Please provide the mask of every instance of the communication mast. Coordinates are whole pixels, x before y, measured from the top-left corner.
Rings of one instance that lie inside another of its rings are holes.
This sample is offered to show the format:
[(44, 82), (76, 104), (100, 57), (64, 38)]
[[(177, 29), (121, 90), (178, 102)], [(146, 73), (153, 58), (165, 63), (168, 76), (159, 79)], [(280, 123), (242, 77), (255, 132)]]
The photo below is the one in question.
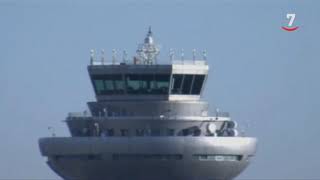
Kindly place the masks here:
[(156, 64), (157, 57), (160, 52), (159, 48), (155, 43), (153, 38), (152, 35), (151, 27), (149, 27), (149, 30), (143, 44), (139, 44), (137, 51), (136, 51), (139, 58), (140, 59), (141, 59), (144, 64)]

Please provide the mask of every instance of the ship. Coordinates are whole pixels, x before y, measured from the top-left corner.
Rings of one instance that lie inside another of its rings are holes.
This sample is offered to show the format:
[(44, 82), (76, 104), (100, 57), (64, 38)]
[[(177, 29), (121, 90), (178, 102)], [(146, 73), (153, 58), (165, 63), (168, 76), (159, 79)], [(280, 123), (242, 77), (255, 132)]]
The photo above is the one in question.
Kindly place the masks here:
[(232, 120), (228, 112), (224, 112), (217, 109), (212, 110), (202, 96), (208, 77), (209, 69), (206, 50), (201, 52), (201, 58), (197, 58), (194, 49), (192, 59), (185, 59), (183, 51), (180, 58), (175, 58), (175, 52), (171, 49), (166, 63), (158, 62), (159, 47), (155, 42), (153, 33), (150, 27), (143, 42), (139, 46), (134, 57), (128, 60), (126, 51), (124, 52), (122, 60), (118, 60), (115, 49), (113, 50), (112, 59), (108, 60), (104, 57), (104, 51), (101, 52), (102, 56), (98, 58), (97, 51), (91, 50), (90, 62), (87, 68), (97, 101), (87, 102), (88, 110), (69, 113), (65, 120), (71, 135), (67, 137), (48, 136), (39, 139), (39, 146), (42, 156), (47, 157), (47, 165), (64, 180), (227, 180), (235, 178), (248, 166), (256, 152), (257, 141), (256, 137), (248, 137), (240, 131), (236, 121)]

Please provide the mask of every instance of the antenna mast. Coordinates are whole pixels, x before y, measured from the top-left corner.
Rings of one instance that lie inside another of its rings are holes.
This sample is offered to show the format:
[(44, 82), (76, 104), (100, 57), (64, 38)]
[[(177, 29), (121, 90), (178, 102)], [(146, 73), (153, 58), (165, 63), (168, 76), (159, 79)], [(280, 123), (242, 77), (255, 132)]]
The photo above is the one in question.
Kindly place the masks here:
[(137, 52), (138, 56), (142, 59), (144, 64), (156, 64), (156, 60), (159, 53), (160, 52), (158, 47), (154, 42), (154, 38), (153, 40), (152, 34), (151, 27), (149, 27), (149, 30), (143, 44), (140, 44), (136, 52)]

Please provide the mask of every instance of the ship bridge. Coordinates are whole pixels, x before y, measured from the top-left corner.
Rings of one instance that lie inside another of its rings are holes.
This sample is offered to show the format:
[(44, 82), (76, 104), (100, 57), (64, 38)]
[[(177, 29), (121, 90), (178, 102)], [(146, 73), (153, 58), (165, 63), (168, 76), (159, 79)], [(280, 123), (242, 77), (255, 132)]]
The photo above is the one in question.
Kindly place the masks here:
[(208, 72), (208, 66), (203, 62), (198, 64), (180, 64), (160, 65), (156, 64), (152, 65), (138, 64), (102, 65), (89, 65), (88, 69), (95, 93), (98, 101), (113, 100), (182, 100), (197, 100), (200, 98), (202, 91)]
[(158, 63), (157, 58), (160, 51), (153, 38), (150, 28), (143, 43), (138, 46), (137, 54), (128, 62), (126, 52), (124, 52), (122, 62), (117, 61), (115, 49), (113, 51), (112, 60), (107, 61), (104, 56), (104, 50), (101, 58), (97, 58), (95, 51), (91, 51), (91, 58), (88, 70), (97, 101), (93, 102), (88, 102), (88, 106), (92, 115), (98, 117), (102, 116), (131, 118), (136, 117), (161, 117), (163, 116), (176, 118), (180, 116), (206, 116), (208, 112), (208, 103), (200, 100), (208, 74), (209, 68), (206, 62), (206, 54), (204, 53), (202, 59), (196, 59), (196, 50), (193, 50), (193, 56), (192, 60), (185, 60), (183, 51), (180, 59), (175, 59), (173, 50), (170, 50), (170, 59), (171, 63), (163, 64)]
[(116, 62), (115, 54), (114, 54), (111, 62), (107, 62), (103, 56), (100, 61), (97, 61), (94, 52), (91, 57), (91, 62), (88, 69), (92, 84), (98, 101), (115, 100), (199, 100), (208, 73), (209, 68), (205, 60), (197, 60), (195, 56), (195, 49), (193, 52), (193, 60), (184, 60), (183, 53), (180, 60), (175, 60), (172, 50), (170, 53), (171, 64), (157, 64), (157, 55), (159, 54), (159, 50), (155, 44), (152, 35), (151, 29), (150, 29), (145, 39), (143, 44), (139, 45), (136, 56), (134, 56), (132, 61), (128, 62), (126, 59), (126, 54), (124, 51), (124, 57), (122, 62)]

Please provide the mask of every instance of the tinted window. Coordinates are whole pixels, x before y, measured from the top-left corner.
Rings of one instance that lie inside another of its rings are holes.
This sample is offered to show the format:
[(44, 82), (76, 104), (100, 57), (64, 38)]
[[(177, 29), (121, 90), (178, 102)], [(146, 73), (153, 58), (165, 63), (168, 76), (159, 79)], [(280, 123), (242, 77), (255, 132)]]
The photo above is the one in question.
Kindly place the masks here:
[(115, 88), (114, 89), (114, 84), (112, 79), (106, 79), (105, 81), (104, 79), (105, 86), (105, 90), (111, 93), (113, 92)]
[(136, 75), (138, 74), (132, 75), (134, 74), (130, 75), (131, 74), (127, 75), (126, 74), (127, 92), (129, 94), (167, 94), (168, 92), (170, 75), (166, 75), (156, 74), (158, 75), (150, 74), (144, 74)]
[(148, 94), (152, 93), (152, 92), (156, 87), (156, 83), (154, 77), (154, 75), (148, 74), (144, 74), (146, 75), (141, 75), (140, 80), (141, 78), (140, 86), (141, 84), (141, 93), (144, 94)]
[(203, 75), (195, 75), (192, 89), (191, 94), (200, 94), (204, 80), (205, 76)]
[(94, 80), (94, 84), (95, 90), (97, 94), (102, 94), (102, 93), (105, 89), (103, 80)]
[(183, 83), (182, 88), (182, 94), (190, 94), (191, 86), (193, 78), (193, 75), (184, 75)]
[(130, 74), (124, 75), (117, 74), (119, 75), (100, 75), (92, 76), (92, 81), (97, 95), (106, 95), (119, 94), (123, 94), (127, 91), (127, 94), (145, 94), (143, 95), (152, 94), (168, 94), (169, 86), (170, 74)]
[(139, 75), (126, 75), (127, 91), (128, 94), (138, 94), (140, 90), (140, 80)]
[(123, 94), (125, 91), (125, 81), (123, 79), (122, 75), (115, 75), (113, 76), (114, 86), (114, 93), (117, 94)]
[(183, 78), (183, 75), (179, 74), (174, 74), (172, 78), (172, 89), (171, 93), (174, 94), (180, 94), (182, 93), (181, 86)]
[(172, 79), (171, 90), (171, 94), (191, 94), (196, 95), (200, 94), (205, 77), (205, 75), (194, 75), (184, 74), (186, 75), (180, 74), (173, 74)]
[(124, 82), (121, 75), (97, 75), (99, 76), (94, 76), (92, 77), (95, 90), (98, 95), (117, 94), (123, 94), (125, 89)]
[(169, 83), (170, 75), (156, 75), (155, 78), (156, 83), (155, 86), (155, 90), (156, 94), (168, 94), (169, 87)]

